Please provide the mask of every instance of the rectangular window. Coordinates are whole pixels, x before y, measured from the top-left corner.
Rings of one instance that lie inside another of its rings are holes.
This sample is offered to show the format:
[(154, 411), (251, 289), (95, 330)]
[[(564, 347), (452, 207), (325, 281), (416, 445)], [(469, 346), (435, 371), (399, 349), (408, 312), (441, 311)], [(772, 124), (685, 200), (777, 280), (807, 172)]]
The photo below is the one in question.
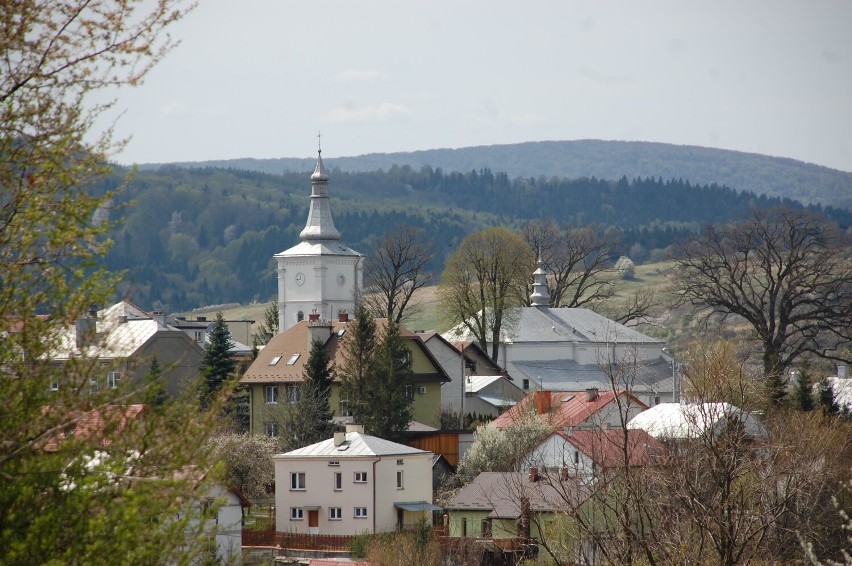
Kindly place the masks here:
[(287, 399), (288, 403), (299, 403), (301, 395), (301, 390), (299, 385), (295, 384), (287, 384), (286, 389)]
[(329, 520), (342, 520), (342, 508), (338, 507), (329, 507)]
[(58, 391), (60, 387), (59, 381), (57, 380), (51, 380), (50, 383), (49, 387), (50, 391)]
[(339, 466), (341, 462), (334, 460), (330, 461), (328, 463), (329, 466)]
[(405, 398), (409, 400), (413, 398), (413, 386), (411, 385), (405, 385)]
[(120, 380), (120, 376), (119, 372), (108, 372), (107, 377), (107, 386), (112, 389), (118, 388)]
[(90, 379), (90, 393), (97, 393), (97, 392), (99, 388), (98, 380), (96, 379)]
[(402, 459), (397, 459), (396, 462), (397, 465), (402, 465), (404, 464), (404, 460)]
[(277, 404), (278, 400), (278, 385), (266, 385), (264, 391), (265, 403), (270, 404)]
[(342, 473), (340, 472), (335, 472), (334, 475), (334, 490), (337, 491), (341, 491), (342, 489)]
[(523, 389), (524, 390), (529, 390), (530, 382), (529, 384), (529, 379), (523, 379), (522, 383)]
[(195, 340), (199, 344), (204, 342), (204, 331), (197, 330), (194, 332)]
[(291, 511), (290, 520), (303, 520), (303, 509), (299, 507), (291, 507), (290, 509)]
[(354, 482), (359, 483), (366, 483), (367, 481), (367, 472), (355, 472), (354, 477)]
[(306, 481), (304, 472), (290, 472), (290, 490), (306, 490)]
[(278, 356), (273, 357), (271, 361), (270, 361), (268, 365), (270, 366), (274, 366), (275, 365), (279, 362), (282, 357), (281, 355), (276, 355)]
[(404, 481), (403, 472), (402, 470), (398, 470), (396, 474), (396, 477), (397, 489), (404, 489)]
[(276, 422), (265, 422), (264, 425), (265, 433), (268, 437), (273, 438), (277, 438), (279, 434), (278, 423)]
[(367, 508), (365, 507), (355, 507), (354, 510), (354, 517), (357, 518), (367, 518)]

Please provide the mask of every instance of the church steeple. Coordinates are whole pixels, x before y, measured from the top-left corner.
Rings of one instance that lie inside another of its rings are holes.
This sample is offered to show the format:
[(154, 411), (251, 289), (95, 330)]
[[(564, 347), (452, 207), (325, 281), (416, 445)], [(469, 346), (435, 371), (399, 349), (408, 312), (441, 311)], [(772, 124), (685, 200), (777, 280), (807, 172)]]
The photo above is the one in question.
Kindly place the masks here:
[(300, 241), (329, 240), (339, 240), (341, 235), (334, 225), (329, 201), (328, 188), (329, 177), (325, 171), (321, 157), (321, 149), (318, 149), (318, 157), (314, 172), (311, 176), (311, 186), (310, 207), (305, 228), (300, 232)]
[(544, 269), (539, 255), (538, 262), (538, 267), (534, 274), (533, 291), (530, 297), (530, 304), (534, 307), (550, 307), (550, 298), (547, 283), (547, 273)]

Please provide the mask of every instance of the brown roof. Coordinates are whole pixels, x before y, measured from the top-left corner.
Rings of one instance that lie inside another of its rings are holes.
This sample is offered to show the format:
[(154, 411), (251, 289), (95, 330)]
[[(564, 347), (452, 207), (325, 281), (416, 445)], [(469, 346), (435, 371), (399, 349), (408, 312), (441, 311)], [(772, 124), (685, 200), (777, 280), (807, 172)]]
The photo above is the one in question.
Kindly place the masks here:
[(624, 464), (624, 447), (627, 447), (629, 466), (643, 466), (652, 463), (655, 457), (662, 455), (665, 449), (661, 443), (642, 430), (628, 430), (616, 428), (596, 429), (576, 430), (569, 432), (562, 430), (552, 433), (559, 436), (582, 452), (603, 468), (613, 468)]
[[(591, 400), (586, 392), (556, 391), (537, 391), (529, 394), (519, 403), (496, 418), (490, 425), (499, 428), (505, 428), (530, 414), (543, 415), (548, 419), (554, 428), (577, 426), (587, 421), (596, 413), (610, 403), (616, 398), (616, 392), (610, 391), (598, 392)], [(629, 397), (630, 401), (643, 409), (648, 408), (641, 400), (623, 391), (617, 395)]]
[(481, 472), (473, 481), (462, 488), (445, 507), (449, 510), (489, 511), (489, 516), (496, 518), (517, 518), (520, 514), (521, 499), (525, 497), (530, 500), (530, 510), (537, 512), (553, 512), (574, 507), (589, 497), (589, 492), (582, 479), (575, 477), (562, 478), (558, 474), (539, 473), (538, 481), (532, 481), (529, 474), (521, 472)]
[[(240, 383), (295, 383), (303, 381), (305, 363), (310, 353), (310, 342), (308, 338), (312, 323), (308, 321), (300, 321), (296, 325), (273, 337), (261, 351), (241, 379)], [(325, 321), (324, 325), (314, 324), (315, 332), (321, 332), (325, 340), (325, 345), (332, 367), (343, 364), (343, 350), (342, 345), (348, 337), (345, 329), (355, 321), (347, 322)], [(414, 380), (419, 382), (430, 381), (444, 382), (450, 380), (438, 362), (416, 334), (401, 326), (398, 331), (403, 339), (412, 343), (426, 355), (436, 370), (432, 373), (415, 373)], [(387, 319), (376, 319), (377, 333), (380, 337), (384, 333), (387, 323)], [(287, 363), (295, 357), (293, 364)], [(335, 375), (334, 380), (340, 381)]]

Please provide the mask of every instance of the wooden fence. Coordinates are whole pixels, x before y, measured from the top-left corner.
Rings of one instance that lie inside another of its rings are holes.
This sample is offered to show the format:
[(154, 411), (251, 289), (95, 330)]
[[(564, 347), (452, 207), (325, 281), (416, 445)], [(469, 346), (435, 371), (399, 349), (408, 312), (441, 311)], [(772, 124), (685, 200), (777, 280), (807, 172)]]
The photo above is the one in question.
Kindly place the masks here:
[(344, 551), (348, 550), (352, 537), (351, 535), (316, 535), (296, 533), (268, 531), (243, 530), (242, 546), (264, 546), (303, 550)]

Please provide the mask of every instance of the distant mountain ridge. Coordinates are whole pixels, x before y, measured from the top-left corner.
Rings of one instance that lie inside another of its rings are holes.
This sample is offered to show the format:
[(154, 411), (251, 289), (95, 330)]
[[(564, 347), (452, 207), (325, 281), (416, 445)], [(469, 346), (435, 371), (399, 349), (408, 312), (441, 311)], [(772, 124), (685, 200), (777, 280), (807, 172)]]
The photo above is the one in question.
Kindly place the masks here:
[[(852, 173), (790, 159), (714, 148), (647, 142), (589, 140), (547, 141), (447, 149), (436, 149), (411, 152), (377, 153), (346, 157), (323, 156), (327, 168), (351, 172), (364, 172), (408, 166), (417, 170), (425, 166), (451, 171), (467, 172), (486, 168), (496, 172), (505, 172), (512, 178), (566, 177), (571, 178), (594, 177), (599, 179), (644, 178), (680, 179), (695, 184), (715, 184), (741, 190), (852, 210)], [(303, 158), (254, 159), (250, 158), (140, 165), (141, 169), (155, 169), (163, 166), (192, 167), (221, 167), (277, 174), (312, 170), (316, 157)]]

